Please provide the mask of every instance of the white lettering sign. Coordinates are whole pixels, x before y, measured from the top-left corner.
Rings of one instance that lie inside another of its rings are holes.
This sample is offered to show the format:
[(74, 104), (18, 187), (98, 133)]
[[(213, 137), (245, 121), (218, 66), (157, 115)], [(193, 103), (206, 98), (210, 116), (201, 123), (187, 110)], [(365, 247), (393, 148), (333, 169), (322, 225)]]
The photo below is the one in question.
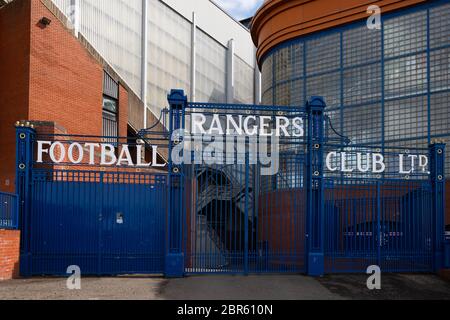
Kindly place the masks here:
[[(365, 173), (380, 174), (386, 172), (387, 168), (385, 156), (380, 153), (363, 153), (329, 152), (326, 156), (325, 162), (327, 170), (331, 172), (340, 172), (349, 174), (354, 173)], [(428, 174), (429, 173), (427, 169), (429, 164), (428, 156), (424, 155), (410, 155), (398, 154), (398, 173), (401, 175), (408, 175), (418, 173)]]
[[(209, 123), (205, 114), (196, 113), (191, 114), (191, 121), (192, 135), (217, 135), (221, 136), (234, 134), (238, 135), (270, 137), (276, 136), (293, 137), (299, 138), (304, 136), (305, 132), (304, 127), (304, 121), (302, 117), (289, 118), (284, 116), (257, 116), (251, 115), (246, 117), (229, 115), (225, 116), (221, 116), (217, 114), (211, 116)], [(272, 120), (275, 125), (273, 129)]]
[(52, 163), (57, 164), (65, 163), (76, 164), (98, 165), (103, 166), (132, 167), (139, 167), (143, 168), (156, 167), (165, 167), (167, 164), (158, 162), (158, 146), (151, 146), (153, 162), (147, 163), (142, 159), (143, 149), (141, 145), (134, 146), (136, 163), (134, 162), (130, 146), (126, 144), (122, 145), (118, 148), (111, 144), (88, 143), (82, 144), (77, 142), (69, 144), (58, 141), (37, 141), (37, 163), (44, 163), (44, 155), (48, 155)]

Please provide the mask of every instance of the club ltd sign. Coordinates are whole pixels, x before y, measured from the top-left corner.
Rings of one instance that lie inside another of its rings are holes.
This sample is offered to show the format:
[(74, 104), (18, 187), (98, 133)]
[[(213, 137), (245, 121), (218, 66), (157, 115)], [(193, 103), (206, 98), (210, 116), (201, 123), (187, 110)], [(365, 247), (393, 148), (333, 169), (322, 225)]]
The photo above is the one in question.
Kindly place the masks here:
[[(381, 153), (368, 153), (354, 152), (350, 153), (344, 152), (329, 152), (326, 156), (326, 167), (331, 172), (338, 172), (346, 174), (359, 173), (363, 174), (368, 173), (378, 174), (385, 173), (388, 168), (387, 162), (384, 155)], [(395, 154), (396, 159), (390, 159), (389, 164), (393, 163), (399, 175), (408, 175), (416, 173), (428, 174), (429, 157), (425, 155), (407, 154)]]

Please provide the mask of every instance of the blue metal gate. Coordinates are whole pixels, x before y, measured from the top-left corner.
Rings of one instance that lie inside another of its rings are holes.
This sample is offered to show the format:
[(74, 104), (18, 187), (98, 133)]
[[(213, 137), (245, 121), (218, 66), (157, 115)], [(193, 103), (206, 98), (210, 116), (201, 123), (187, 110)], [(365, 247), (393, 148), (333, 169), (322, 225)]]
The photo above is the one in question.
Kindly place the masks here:
[[(78, 265), (83, 274), (103, 275), (164, 273), (168, 278), (201, 273), (306, 273), (313, 276), (337, 272), (364, 272), (370, 265), (377, 265), (385, 272), (434, 272), (442, 268), (445, 236), (444, 228), (445, 186), (444, 162), (445, 145), (437, 142), (426, 149), (357, 144), (335, 131), (326, 113), (323, 98), (313, 96), (305, 107), (263, 106), (233, 104), (189, 103), (181, 90), (173, 90), (169, 96), (168, 123), (163, 121), (167, 131), (141, 130), (138, 138), (98, 137), (37, 134), (30, 125), (17, 126), (17, 190), (22, 231), (21, 268), (22, 275), (65, 274), (68, 266)], [(110, 164), (102, 153), (92, 151), (101, 144), (109, 145), (109, 156), (119, 162)], [(160, 161), (167, 158), (167, 166), (158, 170), (141, 164)], [(155, 152), (154, 146), (162, 148), (162, 153)]]
[[(228, 105), (205, 103), (188, 103), (182, 91), (174, 90), (168, 98), (171, 106), (169, 114), (170, 126), (172, 137), (171, 151), (181, 144), (192, 146), (183, 150), (184, 164), (176, 165), (170, 160), (169, 176), (177, 182), (179, 196), (178, 203), (171, 211), (171, 222), (168, 232), (172, 234), (167, 262), (172, 276), (201, 273), (307, 273), (311, 275), (339, 272), (365, 272), (370, 265), (377, 265), (385, 272), (432, 272), (441, 269), (444, 238), (444, 157), (445, 145), (437, 142), (426, 149), (383, 146), (358, 145), (335, 131), (325, 111), (325, 104), (322, 98), (314, 97), (303, 107)], [(252, 159), (252, 150), (261, 147), (261, 135), (253, 139), (250, 133), (222, 132), (222, 136), (208, 132), (195, 132), (196, 121), (191, 120), (200, 114), (204, 125), (215, 130), (229, 120), (235, 124), (249, 116), (270, 118), (268, 128), (274, 130), (277, 117), (300, 118), (304, 129), (303, 137), (281, 137), (278, 142), (279, 149), (275, 151), (279, 156), (279, 170), (269, 175), (261, 176), (262, 165)], [(212, 142), (222, 143), (228, 138), (235, 142), (243, 135), (243, 146), (216, 148), (204, 159), (196, 162), (196, 157)], [(372, 155), (382, 156), (385, 169), (375, 173), (367, 169)], [(231, 156), (235, 162), (217, 164), (208, 160), (217, 159), (217, 153), (227, 160)], [(405, 158), (414, 159), (416, 163), (410, 166), (400, 161)], [(427, 162), (419, 171), (417, 161)], [(329, 155), (337, 155), (330, 161)]]
[[(362, 174), (336, 174), (328, 173), (324, 180), (324, 197), (325, 213), (324, 218), (325, 230), (325, 269), (326, 273), (347, 272), (365, 272), (368, 266), (377, 265), (383, 270), (391, 272), (423, 272), (432, 271), (434, 267), (433, 244), (433, 195), (432, 184), (427, 173), (418, 173), (399, 177), (398, 172), (388, 171), (376, 177), (372, 177)], [(386, 148), (383, 153), (386, 158), (387, 164), (395, 168), (393, 161), (401, 154), (427, 154), (427, 149), (416, 149)], [(364, 150), (364, 154), (368, 153), (379, 152), (379, 148), (361, 147), (346, 148), (346, 157), (356, 159), (355, 151)]]
[[(188, 211), (185, 224), (186, 236), (184, 246), (186, 272), (191, 274), (200, 273), (278, 273), (282, 272), (301, 273), (306, 271), (305, 225), (306, 217), (306, 188), (304, 182), (306, 163), (306, 144), (303, 139), (288, 137), (279, 140), (279, 151), (269, 150), (268, 154), (279, 157), (278, 170), (268, 175), (262, 175), (262, 171), (269, 169), (258, 160), (258, 152), (264, 144), (261, 137), (243, 137), (229, 133), (227, 137), (232, 149), (223, 151), (223, 164), (208, 164), (208, 158), (195, 164), (196, 151), (192, 151), (192, 158), (194, 163), (183, 167), (187, 182), (190, 186)], [(186, 124), (190, 123), (192, 117), (199, 113), (210, 119), (214, 116), (236, 119), (245, 115), (249, 115), (271, 119), (276, 115), (306, 123), (307, 115), (303, 108), (294, 111), (287, 107), (277, 107), (207, 104), (189, 103), (185, 109)], [(201, 146), (206, 147), (208, 142), (203, 142)], [(241, 141), (241, 149), (237, 146)]]
[[(35, 130), (30, 127), (18, 127), (18, 164), (17, 171), (22, 218), (21, 227), (23, 234), (21, 248), (21, 274), (26, 276), (33, 275), (65, 275), (68, 267), (74, 265), (79, 267), (83, 275), (152, 274), (164, 274), (167, 183), (167, 174), (151, 172), (145, 169), (129, 170), (122, 168), (109, 168), (93, 165), (90, 160), (74, 165), (65, 155), (57, 165), (46, 156), (39, 164), (35, 156), (37, 141), (57, 142), (67, 151), (70, 145), (77, 143), (81, 145), (107, 143), (117, 147), (126, 144), (131, 148), (136, 146), (136, 139), (130, 143), (129, 139), (114, 137), (98, 137), (36, 134)], [(63, 149), (58, 149), (57, 156), (61, 155)], [(98, 156), (93, 154), (91, 160)]]

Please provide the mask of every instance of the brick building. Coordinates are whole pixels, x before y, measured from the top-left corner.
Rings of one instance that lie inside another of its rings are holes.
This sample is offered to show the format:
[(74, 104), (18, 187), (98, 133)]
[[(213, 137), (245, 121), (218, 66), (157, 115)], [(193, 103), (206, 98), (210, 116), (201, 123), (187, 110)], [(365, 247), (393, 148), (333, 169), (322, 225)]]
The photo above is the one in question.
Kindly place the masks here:
[[(131, 136), (136, 133), (137, 128), (142, 128), (142, 120), (137, 110), (143, 109), (143, 103), (109, 65), (81, 35), (75, 37), (73, 31), (68, 26), (68, 21), (50, 1), (31, 0), (16, 0), (0, 8), (0, 72), (2, 76), (0, 80), (0, 164), (0, 191), (13, 193), (15, 189), (15, 156), (16, 152), (15, 123), (20, 120), (30, 121), (36, 127), (38, 132), (65, 134), (79, 134), (97, 136), (106, 135)], [(6, 279), (17, 274), (19, 239), (19, 231), (5, 231), (0, 232), (0, 254), (7, 264), (1, 264), (0, 279)], [(158, 120), (149, 112), (148, 122), (153, 123)]]
[[(107, 110), (102, 108), (109, 100), (113, 100), (117, 108), (109, 113), (117, 124), (117, 130), (109, 129), (121, 136), (127, 136), (129, 130), (132, 131), (133, 122), (129, 118), (129, 109), (140, 107), (142, 103), (112, 69), (81, 36), (77, 39), (66, 25), (65, 19), (50, 2), (18, 0), (11, 3), (0, 10), (0, 31), (1, 43), (0, 54), (2, 79), (0, 81), (0, 99), (1, 103), (0, 116), (2, 123), (0, 131), (0, 160), (2, 164), (0, 171), (0, 190), (13, 192), (15, 187), (15, 136), (14, 123), (19, 120), (29, 120), (39, 127), (46, 126), (58, 133), (77, 134), (100, 136), (107, 130), (103, 125)], [(117, 85), (114, 92), (107, 92), (103, 85), (109, 81)], [(47, 18), (50, 25), (45, 25), (41, 20)]]
[[(15, 125), (17, 121), (29, 122), (41, 133), (76, 135), (133, 137), (141, 129), (157, 124), (154, 130), (165, 131), (164, 127), (158, 120), (161, 110), (166, 107), (168, 90), (176, 86), (189, 92), (190, 98), (213, 102), (238, 102), (251, 103), (259, 101), (259, 76), (249, 30), (231, 17), (210, 0), (203, 0), (191, 7), (182, 2), (154, 0), (113, 1), (15, 0), (0, 2), (0, 121), (0, 192), (14, 193), (16, 189), (16, 146)], [(3, 231), (0, 238), (0, 248), (7, 248), (11, 254), (0, 278), (8, 278), (17, 273), (18, 254), (9, 249), (19, 247), (10, 240), (19, 241), (19, 231)], [(77, 8), (75, 22), (67, 9)], [(227, 25), (226, 29), (216, 28), (217, 21)], [(165, 41), (158, 40), (164, 33)]]

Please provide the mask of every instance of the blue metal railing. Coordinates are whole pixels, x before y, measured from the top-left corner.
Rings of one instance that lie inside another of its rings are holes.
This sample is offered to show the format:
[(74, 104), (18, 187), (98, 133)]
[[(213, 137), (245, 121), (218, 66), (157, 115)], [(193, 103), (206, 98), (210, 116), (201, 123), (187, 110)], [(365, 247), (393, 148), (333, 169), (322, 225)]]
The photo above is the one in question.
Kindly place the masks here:
[(445, 256), (445, 263), (444, 267), (447, 269), (450, 269), (450, 232), (447, 231), (446, 233), (445, 250), (444, 248)]
[(18, 199), (17, 195), (13, 194), (0, 192), (0, 229), (18, 229)]

